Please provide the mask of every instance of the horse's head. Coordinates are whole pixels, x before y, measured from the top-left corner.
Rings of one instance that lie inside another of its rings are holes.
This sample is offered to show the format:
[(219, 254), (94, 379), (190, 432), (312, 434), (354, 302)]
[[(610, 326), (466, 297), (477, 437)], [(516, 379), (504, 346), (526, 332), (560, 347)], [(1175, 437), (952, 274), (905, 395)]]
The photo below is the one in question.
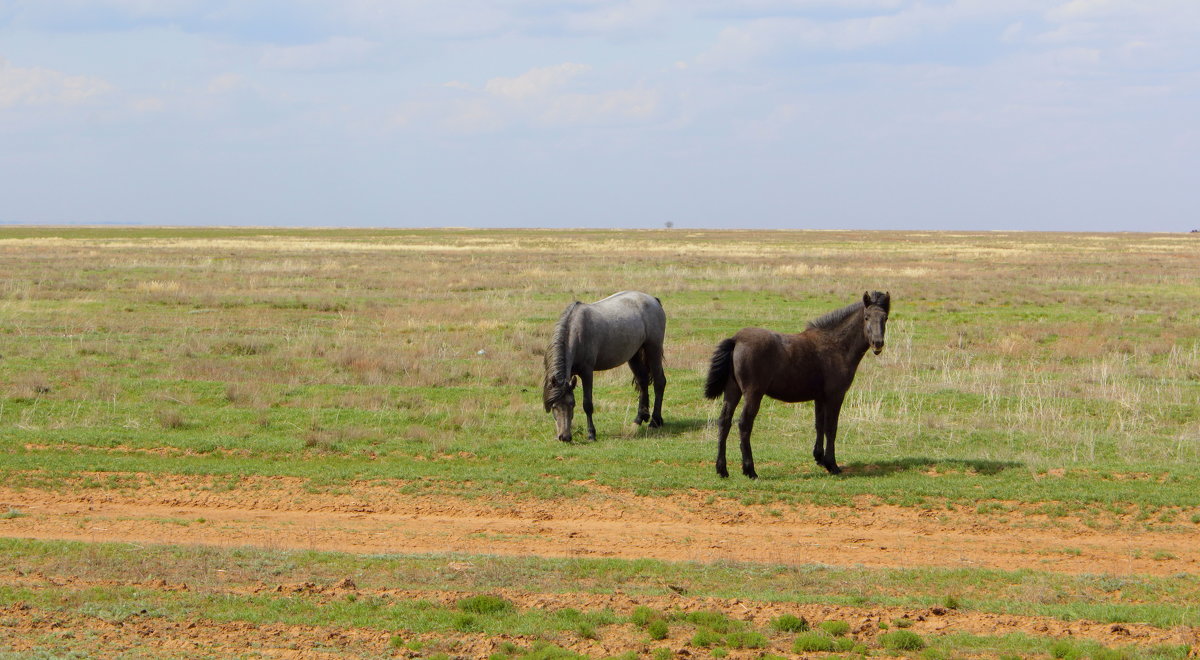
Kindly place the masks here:
[(863, 300), (864, 308), (864, 330), (865, 336), (874, 354), (879, 355), (884, 348), (886, 324), (890, 308), (890, 295), (886, 292), (864, 292)]
[(550, 385), (558, 392), (554, 397), (545, 399), (545, 409), (552, 414), (555, 420), (557, 437), (560, 441), (570, 442), (572, 437), (572, 426), (575, 404), (574, 391), (576, 384), (576, 378), (572, 377), (568, 386), (561, 383), (557, 376), (551, 376)]

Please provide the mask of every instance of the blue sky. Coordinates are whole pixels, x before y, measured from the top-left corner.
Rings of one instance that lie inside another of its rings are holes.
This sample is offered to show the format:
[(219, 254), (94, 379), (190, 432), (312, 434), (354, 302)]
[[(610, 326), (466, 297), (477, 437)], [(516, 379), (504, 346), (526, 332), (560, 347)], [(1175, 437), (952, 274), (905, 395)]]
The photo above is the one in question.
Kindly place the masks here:
[(618, 227), (965, 229), (1184, 231), (1200, 226), (1200, 3), (1195, 0), (746, 0), (510, 1), (0, 0), (0, 223), (354, 226)]

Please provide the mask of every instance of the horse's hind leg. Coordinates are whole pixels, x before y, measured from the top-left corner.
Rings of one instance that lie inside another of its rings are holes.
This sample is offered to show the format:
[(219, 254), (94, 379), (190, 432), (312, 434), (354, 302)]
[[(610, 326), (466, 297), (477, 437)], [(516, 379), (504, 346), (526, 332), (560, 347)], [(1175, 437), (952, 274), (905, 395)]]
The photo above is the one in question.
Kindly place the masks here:
[(739, 421), (740, 445), (742, 457), (742, 470), (744, 475), (752, 479), (757, 478), (751, 448), (750, 439), (755, 419), (757, 415), (763, 394), (759, 392), (750, 392), (745, 394), (745, 401)]
[(721, 478), (728, 478), (728, 473), (726, 462), (726, 441), (731, 428), (733, 415), (741, 398), (741, 392), (731, 378), (724, 395), (724, 401), (718, 424), (718, 449), (716, 463), (716, 471)]
[(663, 365), (663, 354), (661, 346), (646, 346), (646, 360), (655, 391), (655, 399), (653, 413), (650, 419), (650, 428), (662, 427), (663, 422), (661, 411), (666, 381)]
[(628, 362), (630, 368), (633, 373), (635, 387), (637, 388), (639, 397), (638, 410), (634, 423), (639, 425), (650, 419), (648, 387), (651, 377), (650, 372), (643, 357), (643, 352), (639, 351)]

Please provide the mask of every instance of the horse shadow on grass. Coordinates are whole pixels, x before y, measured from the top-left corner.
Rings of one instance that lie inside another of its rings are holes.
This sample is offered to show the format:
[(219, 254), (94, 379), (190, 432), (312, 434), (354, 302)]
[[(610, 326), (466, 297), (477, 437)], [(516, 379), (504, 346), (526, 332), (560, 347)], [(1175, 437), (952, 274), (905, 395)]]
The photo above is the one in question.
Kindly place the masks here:
[[(1003, 461), (980, 459), (966, 459), (915, 457), (904, 458), (884, 461), (856, 461), (843, 464), (842, 477), (867, 477), (886, 476), (900, 472), (919, 471), (923, 472), (936, 468), (939, 472), (952, 473), (958, 472), (984, 476), (993, 476), (1010, 469), (1023, 467), (1025, 463), (1014, 461)], [(824, 472), (814, 474), (819, 476)]]
[(692, 432), (703, 429), (708, 425), (707, 419), (693, 418), (666, 418), (661, 426), (657, 428), (653, 428), (643, 425), (639, 428), (638, 433), (646, 435), (659, 435), (674, 436)]
[(661, 427), (651, 428), (646, 424), (634, 425), (631, 421), (626, 428), (620, 431), (614, 431), (607, 435), (602, 431), (595, 440), (589, 440), (586, 433), (586, 429), (576, 428), (573, 433), (571, 444), (578, 445), (589, 445), (604, 442), (606, 438), (610, 440), (619, 439), (665, 437), (674, 437), (704, 429), (709, 424), (705, 419), (689, 418), (667, 418)]

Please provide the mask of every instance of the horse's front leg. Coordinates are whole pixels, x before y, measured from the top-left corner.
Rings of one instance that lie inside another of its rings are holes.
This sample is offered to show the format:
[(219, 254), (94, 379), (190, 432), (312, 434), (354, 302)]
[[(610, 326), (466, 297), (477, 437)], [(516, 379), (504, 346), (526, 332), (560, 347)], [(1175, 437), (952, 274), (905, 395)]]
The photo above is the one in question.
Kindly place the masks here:
[(728, 478), (726, 459), (726, 446), (727, 438), (731, 428), (733, 415), (741, 397), (741, 393), (734, 388), (730, 388), (725, 391), (724, 402), (718, 423), (718, 448), (716, 462), (716, 471), (721, 478)]
[(753, 392), (746, 394), (741, 416), (739, 420), (740, 446), (742, 457), (742, 470), (744, 475), (752, 479), (757, 478), (751, 448), (750, 439), (755, 419), (761, 403), (762, 393)]
[(817, 464), (824, 466), (824, 458), (825, 454), (824, 443), (825, 417), (825, 406), (823, 401), (819, 398), (814, 400), (814, 418), (816, 435), (813, 450), (813, 457)]
[(583, 390), (583, 409), (586, 415), (588, 430), (588, 441), (596, 441), (596, 430), (593, 421), (593, 401), (592, 397), (593, 387), (593, 373), (590, 369), (580, 373), (579, 375)]
[(843, 401), (842, 396), (827, 402), (824, 418), (825, 450), (823, 460), (819, 462), (832, 474), (838, 474), (842, 472), (836, 461), (835, 445), (840, 411)]

